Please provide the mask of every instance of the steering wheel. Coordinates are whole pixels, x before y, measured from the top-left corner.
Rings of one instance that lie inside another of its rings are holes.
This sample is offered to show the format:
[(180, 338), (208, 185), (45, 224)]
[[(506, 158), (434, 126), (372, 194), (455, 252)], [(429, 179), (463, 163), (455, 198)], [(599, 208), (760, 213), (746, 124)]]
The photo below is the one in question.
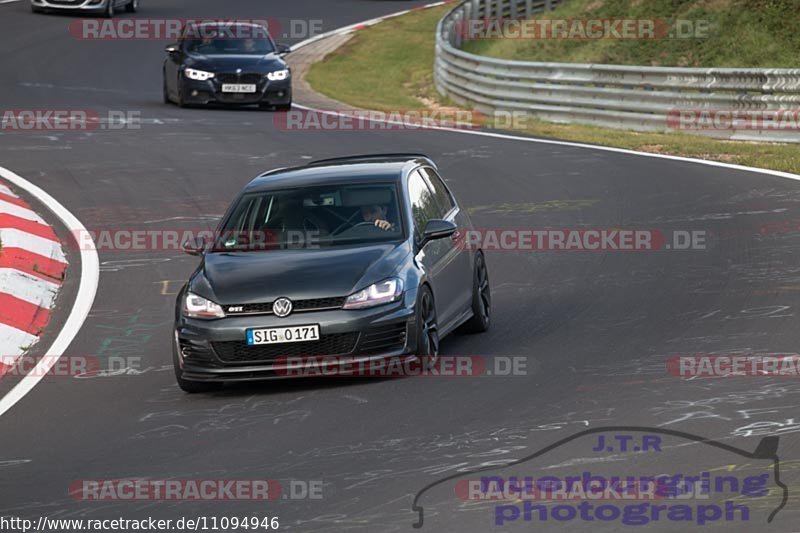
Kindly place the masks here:
[[(337, 235), (346, 229), (352, 229), (364, 225), (374, 225), (374, 222), (370, 222), (364, 221), (353, 224), (348, 220), (336, 228), (331, 234), (333, 236)], [(348, 228), (344, 228), (349, 224), (350, 225)]]

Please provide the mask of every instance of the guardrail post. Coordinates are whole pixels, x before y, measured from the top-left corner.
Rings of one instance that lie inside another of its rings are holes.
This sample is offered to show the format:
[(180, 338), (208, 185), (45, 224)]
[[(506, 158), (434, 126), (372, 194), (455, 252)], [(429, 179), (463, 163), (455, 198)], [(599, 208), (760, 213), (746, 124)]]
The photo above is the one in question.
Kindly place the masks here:
[(546, 11), (550, 11), (554, 9), (553, 0), (545, 0), (545, 6), (544, 10)]
[(456, 48), (460, 49), (462, 45), (462, 34), (464, 23), (462, 22), (464, 19), (463, 15), (464, 11), (460, 10), (455, 13), (454, 19), (453, 32), (453, 44)]
[(471, 0), (471, 10), (470, 14), (471, 18), (481, 18), (480, 9), (480, 0)]
[(533, 0), (525, 0), (525, 18), (528, 19), (532, 18), (533, 13), (533, 9), (532, 4)]
[(519, 0), (510, 0), (510, 18), (515, 19), (519, 18), (519, 9), (518, 11), (519, 4)]

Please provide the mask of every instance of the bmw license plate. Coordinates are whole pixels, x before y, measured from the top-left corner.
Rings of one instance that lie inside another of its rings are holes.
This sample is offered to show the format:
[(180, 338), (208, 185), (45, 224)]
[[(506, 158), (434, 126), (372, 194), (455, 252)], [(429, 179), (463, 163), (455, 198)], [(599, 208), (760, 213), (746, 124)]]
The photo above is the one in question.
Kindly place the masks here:
[(256, 84), (222, 84), (222, 92), (231, 93), (256, 93)]
[(314, 341), (319, 340), (319, 325), (303, 325), (299, 326), (283, 327), (258, 329), (249, 329), (246, 331), (247, 345), (253, 345)]

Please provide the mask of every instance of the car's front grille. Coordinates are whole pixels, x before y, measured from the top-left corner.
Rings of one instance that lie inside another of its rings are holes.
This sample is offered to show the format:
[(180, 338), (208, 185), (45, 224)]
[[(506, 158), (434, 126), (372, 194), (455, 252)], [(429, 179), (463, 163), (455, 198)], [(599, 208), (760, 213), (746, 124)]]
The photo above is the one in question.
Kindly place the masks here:
[(249, 73), (236, 74), (234, 73), (222, 73), (215, 76), (219, 81), (220, 83), (231, 84), (259, 84), (264, 78), (263, 74)]
[(382, 353), (396, 350), (401, 348), (405, 345), (406, 339), (406, 321), (389, 325), (371, 328), (364, 333), (359, 344), (358, 351), (361, 354), (371, 354), (378, 355)]
[(53, 5), (74, 6), (78, 6), (83, 4), (86, 0), (48, 0), (48, 3)]
[[(332, 298), (308, 299), (293, 301), (293, 312), (302, 312), (328, 310), (341, 308), (347, 297), (334, 297)], [(225, 307), (226, 315), (231, 316), (262, 314), (273, 314), (272, 308), (273, 302), (260, 303), (237, 305), (229, 305)]]
[(295, 357), (333, 355), (346, 355), (353, 352), (359, 335), (358, 331), (346, 333), (321, 335), (320, 341), (260, 345), (250, 346), (244, 341), (212, 342), (212, 347), (221, 361), (229, 363), (245, 363), (270, 362), (279, 357)]

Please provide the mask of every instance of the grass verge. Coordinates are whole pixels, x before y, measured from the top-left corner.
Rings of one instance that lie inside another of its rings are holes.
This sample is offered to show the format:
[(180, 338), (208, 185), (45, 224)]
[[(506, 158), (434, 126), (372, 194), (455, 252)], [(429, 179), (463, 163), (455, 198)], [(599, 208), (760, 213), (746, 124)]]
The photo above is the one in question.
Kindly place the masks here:
[[(436, 109), (453, 105), (437, 95), (433, 84), (434, 32), (438, 20), (453, 6), (449, 5), (415, 12), (389, 20), (357, 32), (349, 42), (312, 67), (306, 79), (315, 90), (331, 98), (357, 107), (383, 111)], [(790, 172), (800, 174), (800, 146), (789, 144), (726, 141), (679, 133), (639, 133), (589, 126), (555, 124), (528, 118), (524, 125), (512, 131), (529, 135), (650, 152), (698, 158)]]
[(800, 33), (794, 30), (798, 11), (798, 0), (678, 0), (668, 1), (614, 0), (570, 0), (555, 10), (539, 15), (534, 19), (630, 19), (663, 21), (663, 26), (659, 23), (658, 39), (486, 39), (469, 41), (464, 48), (468, 52), (500, 58), (535, 61), (693, 67), (714, 66), (718, 67), (797, 68), (797, 51), (800, 47)]

